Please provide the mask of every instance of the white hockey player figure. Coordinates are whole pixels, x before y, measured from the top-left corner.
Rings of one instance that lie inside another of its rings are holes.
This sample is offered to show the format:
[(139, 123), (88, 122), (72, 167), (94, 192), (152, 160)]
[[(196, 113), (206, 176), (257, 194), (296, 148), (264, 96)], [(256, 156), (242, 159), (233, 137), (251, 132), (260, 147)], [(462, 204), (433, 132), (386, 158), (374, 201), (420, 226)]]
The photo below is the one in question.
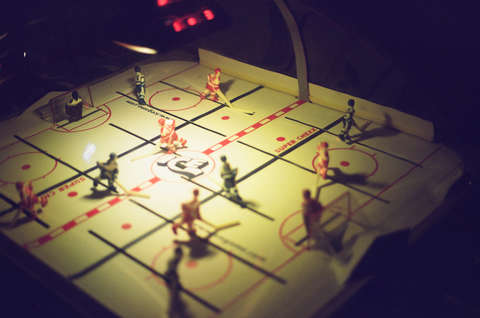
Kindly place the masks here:
[(135, 68), (136, 76), (136, 91), (140, 104), (145, 105), (146, 103), (144, 99), (145, 98), (146, 90), (145, 76), (141, 72), (141, 71), (140, 67), (136, 66)]
[(220, 77), (221, 70), (218, 67), (216, 70), (215, 68), (215, 73), (209, 74), (207, 77), (207, 81), (206, 88), (202, 94), (201, 95), (201, 99), (205, 99), (206, 95), (210, 93), (210, 98), (213, 102), (218, 100), (217, 93), (219, 91)]
[(343, 128), (340, 134), (338, 135), (341, 140), (345, 142), (345, 139), (349, 139), (349, 132), (352, 125), (359, 131), (362, 132), (366, 129), (371, 122), (365, 122), (365, 124), (360, 127), (358, 126), (353, 118), (355, 111), (354, 107), (355, 103), (353, 99), (351, 99), (347, 102), (349, 107), (346, 114), (344, 115), (343, 120)]
[(160, 134), (161, 138), (160, 141), (160, 145), (166, 144), (168, 148), (168, 154), (172, 154), (176, 151), (176, 147), (183, 146), (187, 143), (187, 140), (179, 137), (175, 131), (176, 125), (174, 119), (166, 120), (164, 118), (160, 118), (158, 122), (160, 126)]

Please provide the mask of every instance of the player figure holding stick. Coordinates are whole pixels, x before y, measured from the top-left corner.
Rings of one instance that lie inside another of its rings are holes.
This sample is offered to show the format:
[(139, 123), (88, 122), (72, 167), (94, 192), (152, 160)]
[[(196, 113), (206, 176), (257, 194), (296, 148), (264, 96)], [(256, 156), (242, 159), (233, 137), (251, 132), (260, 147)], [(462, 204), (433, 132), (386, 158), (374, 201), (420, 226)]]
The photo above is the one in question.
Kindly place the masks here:
[[(226, 156), (222, 155), (220, 158), (223, 164), (222, 163), (221, 172), (221, 176), (224, 180), (224, 190), (226, 193), (227, 197), (237, 201), (242, 201), (242, 198), (239, 196), (238, 191), (236, 185), (236, 181), (235, 179), (238, 172), (238, 168), (236, 168), (232, 169), (230, 165), (227, 161), (227, 160)], [(232, 190), (233, 194), (231, 192)]]
[[(326, 179), (327, 175), (328, 167), (329, 163), (328, 144), (327, 142), (322, 142), (317, 145), (317, 151), (318, 159), (316, 167), (317, 174), (323, 178), (321, 179)], [(317, 184), (318, 182), (318, 177), (317, 179)]]
[(43, 197), (39, 200), (35, 193), (33, 191), (33, 186), (31, 181), (29, 181), (28, 186), (25, 186), (23, 182), (17, 182), (15, 185), (17, 191), (18, 191), (20, 198), (20, 203), (18, 207), (17, 211), (11, 223), (11, 227), (15, 224), (19, 217), (20, 213), (24, 210), (30, 213), (30, 219), (35, 221), (37, 214), (41, 209), (36, 210), (35, 205), (40, 203), (42, 208), (46, 206), (48, 202), (46, 197)]
[(349, 139), (349, 132), (351, 128), (352, 124), (358, 131), (362, 132), (366, 129), (371, 122), (368, 121), (361, 127), (358, 126), (353, 118), (355, 111), (354, 107), (355, 103), (353, 99), (351, 99), (347, 102), (349, 107), (346, 114), (344, 115), (343, 120), (343, 129), (342, 129), (340, 134), (338, 135), (341, 140), (345, 142), (345, 139)]
[(205, 99), (206, 95), (210, 93), (210, 98), (213, 102), (218, 100), (217, 93), (220, 89), (219, 87), (220, 81), (220, 77), (221, 69), (217, 68), (214, 73), (208, 75), (207, 77), (207, 81), (206, 88), (202, 94), (201, 92), (201, 99)]
[(311, 199), (311, 194), (310, 190), (306, 189), (302, 191), (303, 199), (302, 206), (304, 223), (306, 228), (307, 236), (307, 249), (310, 249), (311, 245), (311, 239), (313, 232), (317, 229), (320, 222), (321, 215), (323, 211), (323, 207), (320, 202), (312, 198)]
[(94, 187), (97, 187), (101, 179), (108, 179), (108, 189), (112, 191), (116, 192), (116, 188), (114, 184), (118, 176), (119, 170), (118, 171), (117, 157), (115, 153), (111, 153), (108, 161), (104, 163), (97, 161), (97, 165), (100, 169), (100, 175), (94, 179)]
[(179, 222), (173, 223), (172, 228), (173, 232), (177, 235), (177, 229), (184, 224), (188, 225), (187, 226), (187, 231), (190, 236), (195, 234), (196, 230), (193, 226), (193, 222), (197, 219), (202, 220), (200, 215), (199, 208), (200, 203), (198, 201), (199, 190), (194, 188), (193, 193), (194, 197), (191, 201), (181, 204), (181, 218)]
[(136, 91), (138, 99), (140, 104), (145, 105), (146, 103), (144, 99), (145, 98), (146, 90), (145, 76), (141, 72), (141, 71), (140, 67), (136, 66), (135, 68), (136, 76)]

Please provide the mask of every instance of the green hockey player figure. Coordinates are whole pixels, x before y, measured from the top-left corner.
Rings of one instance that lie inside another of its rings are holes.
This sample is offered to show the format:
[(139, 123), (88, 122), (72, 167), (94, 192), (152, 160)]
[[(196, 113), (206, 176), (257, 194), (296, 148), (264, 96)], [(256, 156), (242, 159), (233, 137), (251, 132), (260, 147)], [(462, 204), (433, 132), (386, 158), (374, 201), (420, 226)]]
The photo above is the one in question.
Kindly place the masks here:
[(96, 178), (94, 180), (94, 187), (98, 187), (97, 186), (100, 181), (100, 179), (107, 179), (108, 181), (108, 189), (112, 191), (116, 192), (116, 188), (114, 184), (118, 176), (119, 170), (118, 171), (117, 157), (115, 153), (111, 153), (108, 161), (104, 163), (101, 163), (97, 161), (97, 165), (100, 169), (100, 175)]
[(227, 161), (227, 160), (226, 156), (222, 155), (220, 158), (223, 164), (221, 168), (221, 176), (224, 180), (224, 188), (227, 197), (237, 201), (241, 201), (242, 200), (238, 193), (238, 191), (236, 187), (236, 182), (235, 178), (236, 178), (238, 172), (238, 168), (236, 168), (232, 169), (230, 165)]
[(146, 85), (145, 78), (144, 74), (141, 73), (141, 71), (140, 67), (136, 66), (135, 68), (136, 76), (136, 91), (138, 99), (140, 104), (145, 105), (146, 105), (146, 103), (144, 99), (145, 98), (146, 90)]

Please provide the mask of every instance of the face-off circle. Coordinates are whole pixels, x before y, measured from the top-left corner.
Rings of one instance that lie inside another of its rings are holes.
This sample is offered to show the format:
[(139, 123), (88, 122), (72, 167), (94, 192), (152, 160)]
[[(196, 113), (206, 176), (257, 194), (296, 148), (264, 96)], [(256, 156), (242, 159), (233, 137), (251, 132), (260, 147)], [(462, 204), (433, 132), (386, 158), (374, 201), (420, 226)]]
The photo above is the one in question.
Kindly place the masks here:
[[(356, 149), (352, 147), (353, 148), (336, 148), (328, 149), (329, 159), (329, 168), (339, 168), (343, 173), (352, 174), (364, 174), (366, 179), (367, 178), (374, 175), (378, 169), (378, 163), (375, 156), (361, 150)], [(313, 158), (312, 163), (313, 169), (316, 170), (316, 166), (318, 159), (318, 154)]]
[[(220, 257), (195, 259), (188, 256), (188, 253), (184, 253), (184, 256), (180, 262), (177, 270), (180, 281), (183, 287), (193, 292), (196, 292), (209, 289), (222, 283), (230, 274), (233, 268), (233, 260), (231, 255), (225, 253), (221, 253)], [(150, 267), (161, 273), (164, 273), (166, 269), (166, 265), (173, 256), (173, 249), (177, 246), (174, 244), (164, 248), (156, 254)], [(160, 284), (165, 285), (165, 282), (159, 277), (155, 275), (148, 278), (152, 277)]]
[(153, 106), (161, 109), (165, 111), (177, 111), (184, 110), (192, 108), (196, 106), (201, 102), (200, 93), (193, 89), (189, 88), (183, 89), (192, 92), (196, 94), (190, 94), (178, 89), (174, 88), (169, 88), (167, 89), (155, 92), (149, 99), (149, 104)]
[(176, 152), (181, 156), (174, 154), (169, 154), (165, 153), (159, 156), (156, 156), (152, 164), (151, 169), (152, 173), (161, 180), (173, 182), (189, 182), (182, 177), (182, 176), (189, 179), (197, 178), (201, 178), (210, 174), (215, 167), (215, 162), (211, 157), (200, 152), (192, 150), (180, 150)]
[(295, 253), (299, 251), (304, 249), (305, 247), (301, 245), (297, 246), (295, 244), (307, 235), (306, 234), (305, 226), (303, 222), (302, 214), (302, 210), (300, 210), (295, 212), (290, 215), (284, 220), (280, 226), (279, 231), (280, 240), (285, 247), (289, 250)]
[(20, 181), (26, 182), (27, 181), (34, 181), (45, 177), (56, 169), (57, 162), (48, 157), (42, 153), (38, 152), (26, 152), (7, 157), (7, 158), (0, 162), (0, 181), (7, 183), (14, 183)]
[(85, 131), (93, 129), (103, 125), (111, 118), (112, 112), (109, 107), (105, 105), (101, 105), (94, 110), (92, 110), (88, 113), (83, 115), (89, 115), (89, 116), (78, 121), (68, 123), (68, 125), (57, 126), (50, 129), (53, 131), (63, 133), (76, 133)]

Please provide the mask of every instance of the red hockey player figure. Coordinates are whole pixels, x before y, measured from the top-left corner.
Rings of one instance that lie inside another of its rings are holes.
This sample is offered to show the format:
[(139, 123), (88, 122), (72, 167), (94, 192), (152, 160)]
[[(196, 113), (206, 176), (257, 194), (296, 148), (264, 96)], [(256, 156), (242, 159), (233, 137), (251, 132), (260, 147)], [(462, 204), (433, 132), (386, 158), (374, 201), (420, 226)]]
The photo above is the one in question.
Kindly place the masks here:
[(36, 210), (35, 205), (37, 204), (41, 204), (41, 207), (44, 208), (48, 202), (47, 198), (43, 197), (39, 200), (33, 191), (33, 186), (31, 180), (27, 186), (22, 182), (17, 182), (15, 185), (20, 197), (20, 203), (16, 214), (12, 222), (12, 225), (15, 224), (22, 210), (23, 211), (27, 211), (30, 215), (30, 219), (32, 220), (36, 219), (38, 213), (41, 209)]
[(324, 179), (326, 179), (326, 177), (328, 169), (329, 160), (328, 147), (328, 143), (326, 142), (321, 142), (321, 143), (317, 145), (317, 150), (318, 160), (316, 166), (316, 170), (319, 175)]
[(310, 249), (311, 243), (311, 239), (312, 235), (317, 228), (320, 222), (321, 215), (323, 211), (323, 207), (320, 202), (312, 198), (311, 199), (311, 194), (310, 190), (306, 189), (302, 192), (303, 196), (303, 200), (302, 204), (303, 216), (305, 226), (307, 234), (307, 248)]
[(202, 220), (199, 210), (199, 206), (200, 204), (198, 200), (199, 190), (194, 188), (193, 193), (194, 197), (191, 201), (187, 202), (181, 204), (181, 217), (180, 221), (173, 224), (172, 229), (175, 234), (177, 234), (177, 229), (184, 224), (188, 225), (187, 226), (187, 231), (189, 235), (195, 234), (196, 230), (193, 226), (193, 222), (197, 219)]
[(175, 131), (176, 125), (174, 119), (166, 120), (164, 118), (160, 118), (158, 122), (160, 126), (160, 134), (161, 138), (158, 147), (162, 145), (162, 144), (166, 144), (168, 148), (168, 154), (172, 154), (176, 151), (176, 147), (181, 145), (183, 148), (187, 142), (187, 140), (178, 137), (177, 133)]
[(213, 102), (218, 100), (217, 93), (219, 91), (220, 77), (221, 70), (218, 67), (216, 70), (215, 68), (215, 73), (209, 74), (207, 77), (207, 81), (206, 88), (202, 94), (200, 95), (201, 99), (205, 99), (206, 95), (210, 93), (210, 98)]

